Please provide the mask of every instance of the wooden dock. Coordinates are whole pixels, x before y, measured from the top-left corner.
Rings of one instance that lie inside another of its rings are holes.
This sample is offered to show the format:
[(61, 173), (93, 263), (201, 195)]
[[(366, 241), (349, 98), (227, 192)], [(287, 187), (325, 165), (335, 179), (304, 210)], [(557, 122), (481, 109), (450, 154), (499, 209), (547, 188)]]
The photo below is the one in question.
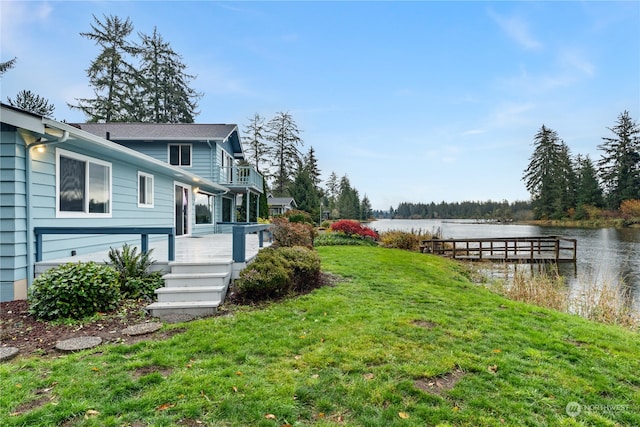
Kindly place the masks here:
[(569, 262), (576, 263), (577, 239), (570, 239), (557, 236), (541, 236), (537, 237), (490, 238), (444, 239), (433, 239), (423, 240), (420, 247), (421, 252), (434, 254), (448, 257), (458, 260), (475, 261), (530, 263), (554, 263)]

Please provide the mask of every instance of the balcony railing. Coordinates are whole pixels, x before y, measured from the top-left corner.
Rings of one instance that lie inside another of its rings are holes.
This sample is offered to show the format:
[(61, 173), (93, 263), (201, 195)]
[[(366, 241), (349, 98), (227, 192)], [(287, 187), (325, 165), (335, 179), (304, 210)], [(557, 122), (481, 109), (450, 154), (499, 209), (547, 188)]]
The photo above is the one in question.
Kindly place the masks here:
[(261, 174), (256, 171), (252, 166), (234, 166), (232, 167), (224, 167), (220, 169), (220, 176), (219, 183), (234, 189), (242, 189), (251, 188), (260, 192), (264, 192), (263, 185), (263, 178)]

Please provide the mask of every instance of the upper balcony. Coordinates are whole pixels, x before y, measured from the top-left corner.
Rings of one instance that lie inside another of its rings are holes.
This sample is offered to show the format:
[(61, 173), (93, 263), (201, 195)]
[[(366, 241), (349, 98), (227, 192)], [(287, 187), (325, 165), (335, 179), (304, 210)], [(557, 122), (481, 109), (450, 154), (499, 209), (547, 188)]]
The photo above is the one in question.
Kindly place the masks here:
[(251, 166), (234, 166), (230, 167), (224, 167), (220, 169), (219, 183), (227, 187), (234, 192), (239, 193), (243, 193), (249, 190), (253, 190), (262, 193), (264, 192), (263, 183), (263, 176), (259, 173)]

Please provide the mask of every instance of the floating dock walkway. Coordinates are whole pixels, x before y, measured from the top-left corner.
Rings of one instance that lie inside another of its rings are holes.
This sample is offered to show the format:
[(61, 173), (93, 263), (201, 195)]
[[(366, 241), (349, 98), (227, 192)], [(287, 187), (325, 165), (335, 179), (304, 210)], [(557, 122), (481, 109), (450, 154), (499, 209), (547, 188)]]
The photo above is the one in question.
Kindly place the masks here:
[(433, 239), (423, 240), (420, 247), (421, 252), (434, 254), (452, 258), (457, 260), (474, 261), (529, 263), (554, 263), (569, 262), (576, 263), (577, 240), (556, 236), (541, 236), (539, 237), (487, 238), (447, 239)]

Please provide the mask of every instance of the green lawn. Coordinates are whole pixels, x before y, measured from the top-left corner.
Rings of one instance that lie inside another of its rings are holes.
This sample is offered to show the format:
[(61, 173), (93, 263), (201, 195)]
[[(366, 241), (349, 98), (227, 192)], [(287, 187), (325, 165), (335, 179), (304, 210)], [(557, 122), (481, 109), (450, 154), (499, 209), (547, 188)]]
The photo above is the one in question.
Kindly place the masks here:
[(133, 426), (205, 425), (216, 426), (283, 426), (287, 425), (422, 426), (566, 425), (623, 426), (640, 425), (640, 342), (638, 332), (593, 323), (580, 318), (507, 300), (468, 281), (463, 268), (452, 262), (428, 255), (371, 247), (332, 247), (318, 247), (324, 270), (344, 277), (344, 281), (304, 296), (254, 309), (226, 308), (227, 315), (164, 327), (183, 331), (164, 341), (151, 341), (130, 345), (111, 345), (54, 359), (19, 359), (0, 365), (0, 426), (44, 425)]

